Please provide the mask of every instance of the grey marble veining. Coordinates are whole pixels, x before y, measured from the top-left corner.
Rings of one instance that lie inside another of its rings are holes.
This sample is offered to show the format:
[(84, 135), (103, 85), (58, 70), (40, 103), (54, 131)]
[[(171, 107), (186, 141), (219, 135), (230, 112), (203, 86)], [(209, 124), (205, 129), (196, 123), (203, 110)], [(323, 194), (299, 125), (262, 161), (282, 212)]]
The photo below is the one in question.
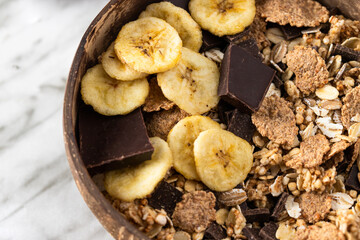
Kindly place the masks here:
[(62, 133), (62, 108), (65, 85), (70, 66), (81, 37), (92, 20), (107, 2), (106, 0), (0, 0), (0, 240), (11, 239), (111, 239), (111, 237), (103, 228), (87, 207), (76, 187), (71, 175), (65, 154)]

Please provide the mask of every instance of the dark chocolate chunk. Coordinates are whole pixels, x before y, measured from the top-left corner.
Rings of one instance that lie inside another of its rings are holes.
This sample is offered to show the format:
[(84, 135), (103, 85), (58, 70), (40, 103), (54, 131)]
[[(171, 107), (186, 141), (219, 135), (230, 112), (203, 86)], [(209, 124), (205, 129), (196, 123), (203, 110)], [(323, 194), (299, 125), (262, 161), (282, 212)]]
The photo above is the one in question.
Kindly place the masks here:
[[(346, 172), (348, 172), (351, 168), (354, 163), (352, 160), (353, 150), (354, 150), (353, 146), (349, 147), (344, 151), (344, 160), (338, 164), (338, 166), (336, 168), (337, 173), (340, 174)], [(327, 161), (331, 161), (333, 159), (331, 159)], [(326, 162), (325, 163), (326, 165)]]
[(164, 209), (167, 213), (170, 217), (171, 216), (176, 206), (176, 204), (182, 200), (182, 193), (173, 186), (165, 181), (162, 181), (156, 188), (149, 199), (149, 205), (156, 209)]
[(79, 119), (80, 153), (85, 164), (91, 174), (98, 173), (123, 167), (137, 164), (150, 159), (154, 150), (149, 140), (142, 114), (140, 108), (127, 115), (123, 116), (104, 116), (95, 112), (91, 107), (83, 105), (79, 109)]
[(227, 43), (224, 39), (214, 35), (209, 32), (205, 30), (202, 31), (203, 39), (203, 44), (201, 50), (201, 52), (203, 52), (213, 48), (220, 48), (220, 49), (224, 48), (227, 44)]
[(249, 209), (249, 208), (246, 201), (242, 203), (241, 202), (240, 207), (241, 211), (243, 212)]
[(234, 112), (234, 110), (230, 111), (225, 112), (226, 122), (226, 124), (229, 124), (231, 119)]
[(188, 8), (189, 0), (166, 0), (168, 1), (175, 5), (176, 6), (182, 8), (186, 10), (188, 10)]
[(230, 120), (231, 114), (234, 109), (234, 107), (226, 102), (222, 100), (220, 100), (218, 104), (218, 112), (219, 118), (224, 124), (228, 124), (228, 120)]
[(288, 193), (284, 192), (283, 192), (277, 201), (277, 202), (273, 210), (271, 217), (272, 218), (275, 220), (279, 220), (279, 219), (284, 216), (282, 215), (286, 209), (285, 208), (285, 204), (287, 199), (289, 195)]
[(218, 94), (221, 98), (235, 107), (240, 109), (243, 111), (257, 111), (270, 85), (275, 74), (275, 71), (269, 67), (263, 64), (260, 60), (255, 58), (239, 46), (231, 44), (226, 50), (221, 67), (221, 74)]
[(270, 217), (270, 212), (268, 208), (257, 208), (255, 209), (249, 209), (243, 212), (244, 217), (245, 217), (247, 222), (265, 222), (269, 221)]
[(237, 43), (237, 45), (241, 47), (256, 58), (260, 60), (261, 62), (263, 59), (263, 58), (262, 54), (261, 54), (256, 41), (253, 37), (252, 37), (248, 39)]
[(339, 14), (343, 15), (348, 18), (356, 20), (360, 20), (360, 8), (359, 1), (357, 0), (345, 0), (347, 1), (341, 0), (318, 0), (321, 4), (327, 6), (330, 12), (330, 17), (332, 15), (339, 15), (337, 14), (331, 14), (333, 11), (330, 10), (333, 8), (338, 8), (339, 10)]
[(261, 240), (263, 239), (259, 236), (260, 230), (261, 229), (254, 228), (244, 227), (242, 231), (243, 235), (245, 235), (246, 236), (248, 240)]
[(219, 225), (213, 222), (212, 222), (208, 228), (205, 231), (203, 239), (210, 239), (208, 240), (216, 239), (214, 240), (222, 239), (226, 238), (227, 235), (225, 229), (224, 229)]
[(239, 109), (236, 109), (232, 112), (230, 121), (229, 121), (227, 130), (233, 133), (237, 136), (249, 142), (251, 140), (255, 130), (256, 129), (254, 125), (252, 124), (251, 115), (247, 113), (241, 113)]
[(306, 28), (303, 28), (293, 27), (288, 24), (287, 25), (281, 26), (280, 27), (280, 28), (282, 31), (286, 40), (291, 40), (302, 36), (302, 32), (300, 32)]
[(262, 239), (265, 240), (276, 240), (276, 232), (278, 228), (277, 224), (274, 222), (268, 222), (270, 223), (265, 223), (265, 226), (261, 229), (259, 234)]
[(359, 172), (358, 167), (356, 164), (354, 164), (345, 182), (345, 186), (351, 189), (353, 189), (357, 191), (360, 191), (360, 185), (358, 176)]
[(281, 85), (282, 87), (284, 83), (282, 79), (277, 75), (275, 75), (273, 79), (273, 82), (277, 88), (281, 88)]
[(225, 38), (228, 42), (233, 43), (238, 43), (236, 42), (241, 41), (242, 38), (248, 35), (249, 35), (250, 31), (250, 28), (249, 27), (247, 28), (243, 31), (237, 34), (233, 35), (226, 35)]
[(336, 44), (334, 48), (334, 50), (333, 54), (336, 55), (341, 55), (344, 62), (351, 61), (360, 61), (360, 51), (357, 51), (341, 45), (340, 44)]

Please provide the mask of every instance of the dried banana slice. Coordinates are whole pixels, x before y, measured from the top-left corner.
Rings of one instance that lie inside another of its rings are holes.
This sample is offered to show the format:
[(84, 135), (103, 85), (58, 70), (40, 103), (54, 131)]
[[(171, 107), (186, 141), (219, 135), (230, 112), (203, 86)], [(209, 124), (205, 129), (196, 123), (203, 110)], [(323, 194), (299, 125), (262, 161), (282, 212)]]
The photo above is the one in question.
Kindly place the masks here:
[(175, 170), (182, 174), (186, 179), (200, 180), (195, 168), (193, 145), (195, 140), (201, 132), (210, 129), (221, 129), (220, 124), (212, 120), (208, 117), (200, 116), (190, 116), (179, 121), (173, 128), (168, 135), (167, 141), (171, 150), (173, 154), (174, 162), (174, 166)]
[(253, 22), (255, 15), (256, 9), (255, 4), (255, 0), (190, 0), (189, 4), (189, 8), (191, 15), (200, 26), (204, 29), (209, 31), (215, 35), (220, 36), (229, 35), (233, 35), (243, 31), (243, 30)]
[(142, 78), (144, 78), (149, 74), (139, 72), (134, 70), (127, 65), (121, 62), (117, 57), (114, 50), (114, 43), (112, 43), (106, 51), (102, 54), (101, 58), (101, 62), (104, 69), (107, 74), (111, 77), (118, 80), (125, 81), (130, 81)]
[(161, 19), (152, 17), (145, 18), (142, 18), (124, 25), (120, 31), (115, 42), (114, 50), (119, 59), (137, 71), (150, 74), (167, 71), (175, 66), (179, 61), (181, 57), (181, 52), (182, 42), (180, 37), (176, 30), (172, 26)]
[(115, 115), (124, 115), (129, 113), (143, 104), (149, 93), (149, 85), (146, 78), (132, 81), (120, 81), (113, 79), (106, 74), (101, 64), (99, 64), (88, 70), (82, 79), (81, 84), (81, 94), (85, 103), (91, 105), (95, 111), (101, 114), (110, 116)]
[(165, 176), (172, 165), (172, 154), (167, 143), (163, 140), (157, 137), (154, 137), (149, 139), (154, 148), (155, 149), (150, 160), (144, 162), (139, 165), (125, 168), (123, 169), (111, 171), (105, 174), (104, 185), (106, 190), (110, 195), (123, 201), (133, 201), (133, 200), (145, 197), (153, 191), (157, 185)]
[(251, 169), (253, 162), (252, 147), (248, 142), (228, 131), (220, 129), (211, 129), (200, 133), (194, 144), (194, 153), (196, 169), (201, 181), (209, 188), (216, 191), (227, 191), (233, 188), (243, 181), (244, 181)]
[(212, 61), (200, 54), (186, 48), (182, 48), (182, 57), (178, 65), (172, 69), (166, 72), (157, 74), (158, 83), (165, 97), (172, 101), (182, 109), (188, 113), (193, 115), (205, 113), (217, 105), (219, 98), (217, 94), (220, 74), (217, 65)]
[(141, 13), (139, 18), (148, 17), (156, 17), (164, 20), (176, 29), (180, 36), (183, 42), (183, 46), (197, 52), (199, 51), (202, 45), (202, 32), (200, 27), (193, 19), (187, 11), (181, 8), (176, 6), (169, 2), (161, 2), (157, 3), (151, 4)]

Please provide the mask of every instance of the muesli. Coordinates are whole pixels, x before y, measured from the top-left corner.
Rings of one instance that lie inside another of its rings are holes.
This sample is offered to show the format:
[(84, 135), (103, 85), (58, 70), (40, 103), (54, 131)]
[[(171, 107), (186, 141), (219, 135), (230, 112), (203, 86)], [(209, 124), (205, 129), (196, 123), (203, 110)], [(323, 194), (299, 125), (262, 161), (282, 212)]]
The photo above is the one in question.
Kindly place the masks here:
[(318, 239), (360, 239), (360, 158), (360, 23), (330, 11), (314, 0), (257, 0), (185, 0), (149, 4), (138, 19), (123, 26), (116, 39), (101, 56), (97, 65), (89, 69), (81, 81), (82, 104), (79, 109), (79, 135), (81, 155), (95, 181), (115, 208), (150, 238), (162, 240), (239, 239)]

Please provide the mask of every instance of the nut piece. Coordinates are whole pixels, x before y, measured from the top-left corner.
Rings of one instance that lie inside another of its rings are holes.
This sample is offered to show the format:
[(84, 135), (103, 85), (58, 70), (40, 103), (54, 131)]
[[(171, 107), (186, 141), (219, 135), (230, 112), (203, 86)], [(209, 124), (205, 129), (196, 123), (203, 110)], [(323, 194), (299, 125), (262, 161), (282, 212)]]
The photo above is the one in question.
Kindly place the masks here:
[(290, 226), (285, 223), (280, 223), (278, 228), (276, 232), (276, 238), (280, 240), (291, 240), (295, 238), (296, 233), (295, 228)]
[(300, 154), (288, 161), (286, 163), (287, 166), (293, 168), (297, 169), (303, 167), (310, 168), (318, 166), (322, 164), (324, 155), (325, 154), (330, 150), (329, 142), (325, 136), (321, 134), (317, 134), (306, 139), (300, 144)]
[(150, 116), (145, 116), (146, 120), (146, 124), (148, 133), (150, 137), (158, 136), (166, 141), (168, 133), (173, 127), (177, 123), (182, 119), (190, 115), (186, 113), (186, 112), (177, 107), (175, 107), (169, 110), (164, 110), (150, 114)]
[(268, 137), (272, 141), (278, 144), (282, 144), (288, 147), (293, 144), (298, 132), (298, 128), (296, 127), (296, 123), (295, 116), (293, 112), (289, 107), (289, 103), (282, 98), (280, 98), (276, 95), (272, 95), (272, 96), (265, 98), (258, 111), (252, 115), (252, 121), (261, 135)]
[(234, 206), (239, 205), (247, 200), (247, 196), (245, 191), (242, 189), (237, 189), (235, 188), (229, 191), (220, 193), (218, 197), (219, 202), (227, 206)]
[(320, 194), (313, 192), (306, 192), (301, 195), (299, 199), (300, 203), (300, 207), (302, 210), (302, 215), (308, 223), (315, 223), (325, 218), (325, 217), (330, 211), (332, 198), (326, 193)]
[(155, 77), (154, 77), (149, 80), (149, 84), (150, 88), (149, 94), (145, 101), (145, 103), (142, 109), (146, 112), (160, 111), (161, 109), (168, 110), (175, 106), (175, 104), (166, 98), (163, 94), (160, 88), (157, 83), (157, 81)]
[(313, 27), (317, 26), (321, 23), (325, 23), (329, 18), (329, 13), (326, 8), (322, 6), (318, 2), (311, 0), (262, 0), (258, 6), (261, 13), (261, 16), (266, 18), (266, 21), (273, 22), (283, 25), (290, 24), (291, 26), (302, 27)]
[(220, 209), (216, 212), (216, 223), (220, 225), (224, 225), (226, 220), (229, 213), (228, 209), (222, 208)]
[(269, 188), (272, 195), (272, 196), (276, 197), (280, 195), (284, 192), (284, 188), (282, 182), (283, 184), (283, 176), (278, 176), (275, 180), (273, 184), (272, 185), (271, 184)]
[(305, 228), (298, 228), (296, 235), (295, 240), (346, 240), (343, 234), (339, 231), (335, 225), (327, 222), (320, 222), (316, 225), (312, 225)]
[(300, 217), (301, 215), (301, 208), (299, 207), (299, 203), (298, 203), (294, 201), (294, 197), (290, 195), (287, 199), (285, 203), (285, 208), (289, 216), (296, 219)]
[(238, 238), (239, 238), (243, 228), (244, 228), (246, 224), (246, 220), (242, 213), (242, 212), (235, 208), (232, 208), (229, 213), (225, 223), (227, 227), (229, 227), (233, 229), (233, 233), (232, 236), (237, 239)]
[(215, 215), (216, 211), (214, 210), (216, 199), (212, 192), (198, 191), (194, 191), (196, 192), (188, 193), (183, 195), (183, 200), (177, 204), (172, 217), (174, 225), (188, 232), (202, 232), (208, 227), (211, 222), (215, 220)]
[(295, 73), (296, 77), (295, 81), (296, 85), (304, 94), (308, 95), (316, 90), (316, 88), (320, 88), (324, 86), (328, 82), (328, 78), (329, 74), (324, 60), (318, 53), (316, 50), (309, 48), (301, 46), (295, 46), (293, 51), (291, 51), (287, 54), (286, 58), (289, 69)]
[(360, 86), (357, 86), (357, 87), (353, 89), (348, 93), (346, 95), (343, 100), (343, 106), (341, 109), (341, 113), (342, 117), (341, 119), (344, 126), (348, 129), (352, 124), (351, 119), (357, 115), (358, 114), (360, 114)]

